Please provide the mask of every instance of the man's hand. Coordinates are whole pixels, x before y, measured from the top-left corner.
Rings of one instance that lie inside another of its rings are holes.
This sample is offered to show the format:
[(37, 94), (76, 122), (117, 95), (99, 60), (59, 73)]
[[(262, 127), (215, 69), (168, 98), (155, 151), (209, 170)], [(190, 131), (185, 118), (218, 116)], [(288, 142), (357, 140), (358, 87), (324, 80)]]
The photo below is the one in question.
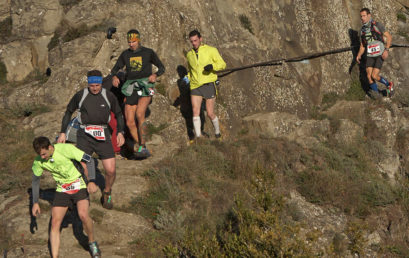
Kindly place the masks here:
[(57, 143), (65, 143), (66, 141), (66, 134), (64, 133), (60, 133), (59, 137), (58, 138)]
[(118, 88), (118, 87), (120, 83), (120, 81), (118, 77), (114, 75), (112, 78), (112, 85), (117, 88)]
[(213, 65), (211, 64), (209, 64), (205, 66), (204, 69), (205, 71), (209, 72), (213, 70)]
[(188, 77), (186, 76), (185, 75), (182, 79), (182, 81), (186, 83), (187, 84), (191, 83), (190, 82)]
[(87, 186), (87, 189), (88, 193), (95, 193), (98, 189), (97, 185), (93, 182), (89, 182)]
[(389, 54), (389, 50), (386, 50), (386, 48), (382, 54), (382, 59), (385, 60), (387, 59)]
[(34, 203), (32, 209), (32, 215), (35, 217), (39, 214), (41, 213), (40, 207), (38, 203)]
[(150, 81), (148, 82), (155, 83), (156, 82), (157, 76), (156, 74), (151, 74), (153, 75), (150, 75), (148, 79)]
[(361, 56), (359, 55), (357, 55), (356, 60), (358, 64), (360, 64)]
[(125, 143), (125, 142), (124, 136), (121, 132), (117, 134), (117, 146), (120, 147)]

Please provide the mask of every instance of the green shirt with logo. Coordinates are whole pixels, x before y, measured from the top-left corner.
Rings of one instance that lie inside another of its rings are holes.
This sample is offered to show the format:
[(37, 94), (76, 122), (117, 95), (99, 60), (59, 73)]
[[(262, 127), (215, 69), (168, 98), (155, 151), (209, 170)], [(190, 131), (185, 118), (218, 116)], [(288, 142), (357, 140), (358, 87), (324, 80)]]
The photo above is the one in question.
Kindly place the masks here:
[(44, 170), (49, 171), (52, 175), (57, 184), (56, 192), (62, 192), (62, 185), (71, 183), (80, 178), (81, 182), (81, 189), (86, 188), (86, 185), (80, 173), (74, 165), (72, 159), (80, 162), (84, 154), (84, 152), (79, 149), (71, 144), (65, 144), (59, 143), (54, 145), (54, 152), (51, 158), (47, 160), (42, 159), (39, 154), (34, 160), (32, 168), (33, 173), (37, 176), (41, 176)]

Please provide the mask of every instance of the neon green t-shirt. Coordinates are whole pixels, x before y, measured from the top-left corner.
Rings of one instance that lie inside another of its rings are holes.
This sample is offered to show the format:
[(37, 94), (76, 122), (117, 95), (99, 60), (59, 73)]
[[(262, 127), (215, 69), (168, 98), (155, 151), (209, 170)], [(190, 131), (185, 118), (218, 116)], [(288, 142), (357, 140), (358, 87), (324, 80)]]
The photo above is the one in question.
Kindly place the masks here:
[(38, 155), (35, 159), (33, 163), (32, 170), (35, 176), (41, 176), (44, 170), (49, 171), (52, 175), (57, 184), (56, 192), (62, 192), (62, 185), (71, 183), (80, 178), (81, 184), (81, 189), (86, 188), (86, 185), (80, 173), (73, 164), (72, 160), (80, 161), (85, 153), (79, 149), (71, 144), (60, 144), (54, 144), (54, 152), (52, 156), (49, 160), (44, 160)]

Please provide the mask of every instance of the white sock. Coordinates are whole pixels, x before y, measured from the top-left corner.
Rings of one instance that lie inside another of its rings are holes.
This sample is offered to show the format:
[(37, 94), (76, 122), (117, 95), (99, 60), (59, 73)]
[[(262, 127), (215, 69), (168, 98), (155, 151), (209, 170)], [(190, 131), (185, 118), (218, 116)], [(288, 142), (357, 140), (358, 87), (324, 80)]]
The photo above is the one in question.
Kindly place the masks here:
[(216, 136), (218, 134), (220, 134), (220, 130), (218, 117), (216, 115), (216, 118), (212, 120), (212, 121), (215, 131)]
[(194, 115), (193, 120), (194, 129), (196, 136), (196, 137), (200, 137), (201, 135), (201, 121), (200, 116), (196, 116), (196, 118)]

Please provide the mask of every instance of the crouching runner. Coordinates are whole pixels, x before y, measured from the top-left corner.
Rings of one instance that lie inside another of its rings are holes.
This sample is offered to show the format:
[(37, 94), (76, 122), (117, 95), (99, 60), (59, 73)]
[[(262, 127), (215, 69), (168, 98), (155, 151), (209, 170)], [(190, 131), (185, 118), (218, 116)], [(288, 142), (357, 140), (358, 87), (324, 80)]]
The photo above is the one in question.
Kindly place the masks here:
[[(40, 213), (40, 209), (38, 201), (39, 197), (39, 192), (40, 178), (44, 169), (50, 172), (57, 184), (56, 191), (52, 206), (52, 214), (50, 236), (50, 240), (52, 257), (58, 257), (60, 242), (60, 227), (69, 206), (76, 204), (79, 217), (83, 224), (84, 229), (88, 237), (90, 251), (93, 257), (100, 257), (101, 253), (93, 234), (93, 222), (88, 213), (89, 205), (89, 193), (93, 193), (97, 191), (97, 187), (95, 183), (95, 174), (88, 174), (86, 163), (90, 161), (91, 157), (71, 144), (59, 144), (51, 145), (49, 139), (41, 136), (34, 139), (33, 144), (33, 148), (38, 155), (34, 160), (32, 168), (33, 173), (32, 180), (32, 194), (33, 202), (32, 213), (35, 217)], [(84, 175), (75, 167), (73, 160), (80, 162), (84, 171)], [(83, 177), (87, 178), (88, 184), (85, 182)]]

